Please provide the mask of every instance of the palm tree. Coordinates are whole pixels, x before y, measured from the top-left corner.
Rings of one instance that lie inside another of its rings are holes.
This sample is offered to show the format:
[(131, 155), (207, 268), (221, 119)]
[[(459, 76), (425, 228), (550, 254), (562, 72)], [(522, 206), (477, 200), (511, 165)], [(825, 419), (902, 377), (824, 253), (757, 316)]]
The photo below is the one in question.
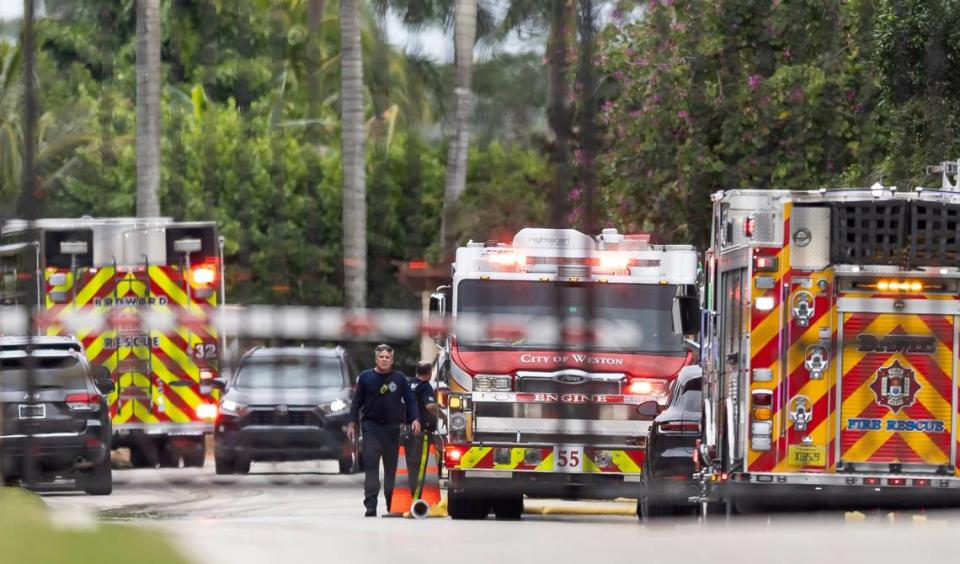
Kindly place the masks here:
[(360, 28), (359, 0), (341, 0), (340, 8), (341, 60), (342, 172), (343, 208), (343, 247), (346, 308), (363, 309), (366, 304), (366, 196), (365, 175), (363, 75)]
[(137, 0), (137, 8), (136, 73), (137, 77), (136, 100), (136, 138), (137, 172), (136, 212), (138, 217), (155, 217), (160, 215), (159, 193), (160, 179), (160, 125), (161, 120), (160, 111), (160, 49), (161, 39), (160, 16), (160, 0)]
[(307, 52), (307, 62), (309, 66), (307, 70), (307, 119), (311, 121), (308, 129), (310, 141), (315, 144), (319, 143), (321, 129), (318, 122), (322, 100), (319, 74), (321, 63), (322, 21), (325, 8), (325, 0), (309, 0), (307, 14), (307, 25), (309, 34)]
[(456, 84), (454, 96), (454, 117), (453, 134), (449, 143), (441, 231), (442, 257), (447, 258), (454, 242), (451, 236), (453, 231), (452, 220), (453, 207), (465, 189), (469, 140), (470, 114), (472, 100), (471, 85), (474, 49), (477, 27), (477, 0), (457, 0), (455, 9), (454, 26)]
[(577, 21), (576, 17), (575, 0), (512, 0), (501, 24), (500, 34), (504, 36), (512, 31), (531, 30), (538, 32), (548, 30), (546, 53), (548, 76), (548, 92), (547, 113), (549, 124), (554, 133), (556, 140), (552, 156), (554, 164), (562, 166), (566, 165), (569, 159), (569, 144), (572, 139), (573, 115), (571, 100), (571, 85), (568, 77), (570, 72), (571, 58), (568, 52)]
[(0, 42), (0, 197), (9, 202), (16, 198), (17, 188), (21, 181), (22, 148), (21, 127), (22, 81), (20, 80), (22, 71), (20, 62), (21, 50), (11, 44)]

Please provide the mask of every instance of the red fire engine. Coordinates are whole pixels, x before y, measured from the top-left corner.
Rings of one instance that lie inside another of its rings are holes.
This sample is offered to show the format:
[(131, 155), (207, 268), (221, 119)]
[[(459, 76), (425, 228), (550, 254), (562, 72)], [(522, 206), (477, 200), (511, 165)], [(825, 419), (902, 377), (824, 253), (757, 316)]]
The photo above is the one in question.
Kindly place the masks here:
[(624, 235), (610, 228), (595, 238), (571, 229), (526, 228), (517, 233), (511, 244), (471, 242), (457, 250), (452, 286), (434, 295), (435, 308), (453, 314), (454, 330), (443, 339), (438, 363), (440, 379), (450, 388), (445, 408), (444, 461), (448, 471), (449, 515), (454, 518), (484, 518), (491, 510), (499, 517), (518, 517), (522, 511), (524, 495), (605, 498), (626, 495), (636, 497), (644, 458), (644, 441), (653, 419), (667, 399), (670, 385), (680, 369), (695, 360), (689, 344), (674, 329), (675, 304), (696, 304), (697, 254), (691, 246), (653, 246), (646, 235)]

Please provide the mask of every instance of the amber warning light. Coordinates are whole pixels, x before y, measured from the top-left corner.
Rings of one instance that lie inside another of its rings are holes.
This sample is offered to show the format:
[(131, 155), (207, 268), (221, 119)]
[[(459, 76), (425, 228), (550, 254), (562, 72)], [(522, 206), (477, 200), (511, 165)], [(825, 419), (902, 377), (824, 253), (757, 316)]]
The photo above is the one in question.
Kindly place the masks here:
[(854, 282), (854, 288), (889, 293), (915, 293), (922, 292), (926, 290), (944, 290), (943, 284), (934, 284), (928, 283), (918, 280), (890, 280), (882, 279), (874, 281)]

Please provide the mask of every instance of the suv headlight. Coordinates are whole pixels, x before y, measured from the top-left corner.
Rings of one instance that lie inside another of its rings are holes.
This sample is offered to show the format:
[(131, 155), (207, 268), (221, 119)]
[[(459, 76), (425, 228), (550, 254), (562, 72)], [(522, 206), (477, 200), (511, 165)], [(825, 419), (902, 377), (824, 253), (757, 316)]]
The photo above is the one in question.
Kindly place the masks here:
[(510, 376), (490, 375), (479, 375), (474, 378), (474, 385), (473, 389), (476, 391), (510, 391), (512, 388), (512, 379)]
[(219, 411), (220, 415), (230, 415), (235, 416), (239, 415), (241, 410), (245, 408), (245, 405), (239, 403), (226, 398), (221, 400)]
[(325, 406), (320, 406), (326, 411), (331, 414), (341, 413), (349, 408), (350, 404), (346, 401), (339, 398), (334, 400), (329, 404)]

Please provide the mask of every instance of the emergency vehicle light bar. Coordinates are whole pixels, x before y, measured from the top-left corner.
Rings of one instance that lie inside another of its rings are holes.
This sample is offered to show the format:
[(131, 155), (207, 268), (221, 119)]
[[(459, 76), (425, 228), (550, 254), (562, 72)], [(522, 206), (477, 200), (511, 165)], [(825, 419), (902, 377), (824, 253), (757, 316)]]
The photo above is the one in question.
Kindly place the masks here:
[[(644, 259), (632, 258), (626, 253), (615, 251), (608, 251), (600, 252), (598, 256), (582, 258), (549, 256), (543, 257), (530, 256), (511, 252), (489, 252), (483, 256), (488, 265), (481, 264), (480, 270), (492, 270), (501, 271), (505, 269), (518, 272), (555, 272), (558, 267), (569, 266), (587, 267), (603, 273), (622, 272), (627, 272), (630, 267), (658, 268), (662, 262), (658, 259)], [(486, 266), (495, 268), (482, 268)]]
[(916, 280), (880, 280), (873, 282), (853, 282), (853, 288), (885, 292), (920, 292), (926, 290), (942, 290), (945, 288), (943, 284), (931, 284)]

